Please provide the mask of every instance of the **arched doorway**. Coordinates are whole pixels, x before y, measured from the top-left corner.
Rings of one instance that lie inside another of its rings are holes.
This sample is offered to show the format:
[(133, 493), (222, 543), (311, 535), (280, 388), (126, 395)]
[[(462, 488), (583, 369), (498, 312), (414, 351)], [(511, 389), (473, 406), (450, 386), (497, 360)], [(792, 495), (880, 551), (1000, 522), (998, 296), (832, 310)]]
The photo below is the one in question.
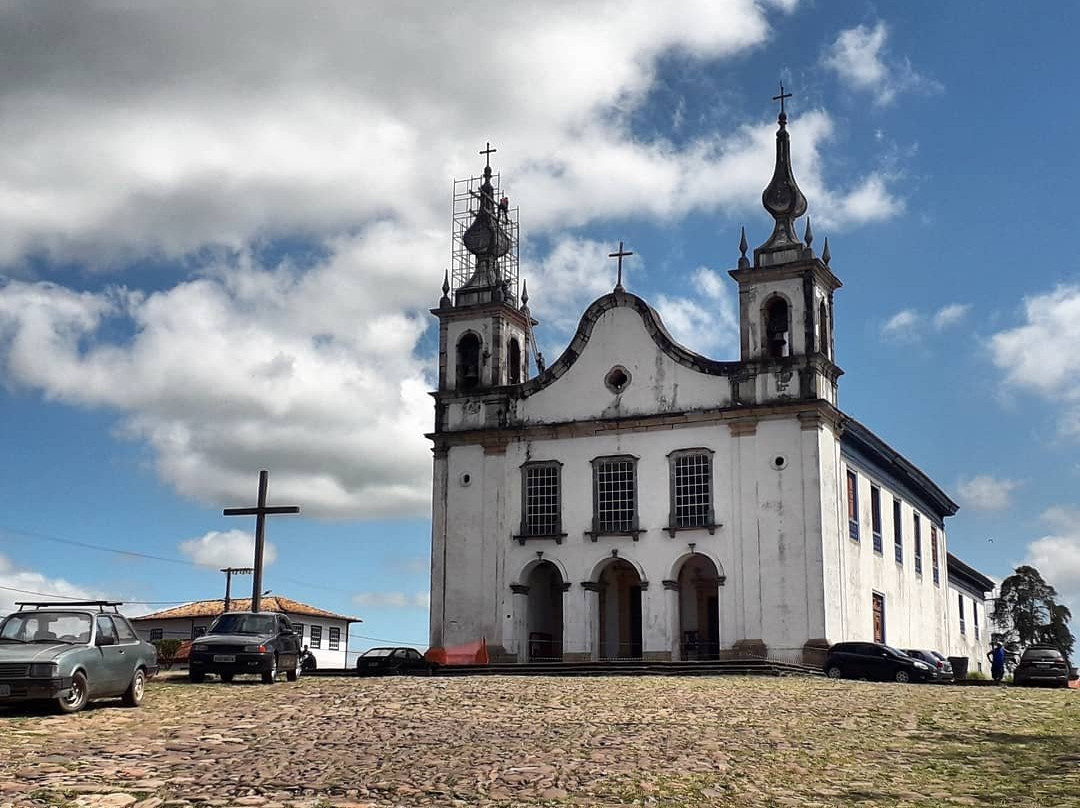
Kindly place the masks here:
[(642, 656), (642, 589), (640, 576), (636, 568), (625, 559), (615, 559), (603, 568), (599, 577), (599, 607), (598, 611), (599, 629), (598, 656), (604, 659), (627, 658), (639, 660)]
[(685, 660), (718, 658), (720, 647), (719, 624), (719, 593), (720, 577), (714, 562), (705, 555), (693, 554), (683, 563), (678, 576), (679, 592), (680, 657)]
[(534, 566), (528, 577), (527, 628), (527, 656), (529, 661), (561, 661), (563, 650), (563, 602), (564, 582), (558, 569), (552, 562), (542, 561)]

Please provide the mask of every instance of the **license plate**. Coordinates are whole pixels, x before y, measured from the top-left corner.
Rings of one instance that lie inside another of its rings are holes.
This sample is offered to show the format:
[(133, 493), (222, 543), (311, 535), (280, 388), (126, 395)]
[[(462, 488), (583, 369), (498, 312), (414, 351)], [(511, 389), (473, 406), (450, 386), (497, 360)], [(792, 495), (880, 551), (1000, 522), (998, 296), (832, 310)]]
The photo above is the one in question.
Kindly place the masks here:
[(235, 655), (213, 655), (213, 661), (219, 663), (231, 663), (236, 661)]
[(1052, 663), (1036, 663), (1037, 667), (1042, 668), (1048, 668), (1052, 667)]
[(6, 684), (0, 684), (0, 697), (5, 697), (10, 695), (10, 685)]

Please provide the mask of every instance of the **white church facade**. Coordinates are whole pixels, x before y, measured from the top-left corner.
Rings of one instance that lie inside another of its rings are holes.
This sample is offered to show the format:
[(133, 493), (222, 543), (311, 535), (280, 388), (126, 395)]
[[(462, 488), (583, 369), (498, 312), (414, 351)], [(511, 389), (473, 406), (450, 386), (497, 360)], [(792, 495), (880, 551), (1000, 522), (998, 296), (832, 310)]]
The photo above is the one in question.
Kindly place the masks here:
[(948, 582), (945, 521), (958, 507), (931, 479), (837, 406), (838, 367), (834, 360), (834, 294), (842, 285), (830, 267), (829, 242), (816, 254), (808, 220), (801, 238), (794, 227), (807, 208), (792, 172), (785, 113), (780, 112), (775, 173), (762, 198), (775, 223), (773, 233), (749, 258), (744, 233), (738, 267), (730, 272), (739, 289), (740, 359), (717, 362), (676, 344), (649, 303), (619, 285), (587, 307), (569, 346), (557, 361), (526, 378), (533, 325), (527, 294), (504, 268), (514, 232), (505, 200), (497, 204), (488, 166), (471, 223), (459, 236), (470, 260), (470, 275), (445, 280), (439, 308), (439, 380), (435, 398), (430, 645), (451, 648), (484, 639), (493, 658), (523, 660), (630, 658), (680, 660), (754, 654), (814, 663), (829, 644), (844, 640), (874, 640), (953, 653), (955, 595)]

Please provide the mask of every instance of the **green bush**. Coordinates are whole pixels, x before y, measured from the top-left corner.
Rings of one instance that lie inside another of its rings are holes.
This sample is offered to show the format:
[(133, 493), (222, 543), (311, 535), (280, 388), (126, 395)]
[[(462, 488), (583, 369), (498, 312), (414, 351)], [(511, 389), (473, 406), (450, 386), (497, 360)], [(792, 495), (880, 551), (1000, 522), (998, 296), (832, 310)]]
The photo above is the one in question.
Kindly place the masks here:
[(158, 658), (158, 664), (163, 668), (168, 669), (172, 664), (178, 651), (182, 641), (177, 639), (162, 639), (151, 642), (157, 650)]
[(967, 675), (967, 680), (985, 681), (989, 679), (988, 675), (983, 672), (979, 671), (969, 671)]

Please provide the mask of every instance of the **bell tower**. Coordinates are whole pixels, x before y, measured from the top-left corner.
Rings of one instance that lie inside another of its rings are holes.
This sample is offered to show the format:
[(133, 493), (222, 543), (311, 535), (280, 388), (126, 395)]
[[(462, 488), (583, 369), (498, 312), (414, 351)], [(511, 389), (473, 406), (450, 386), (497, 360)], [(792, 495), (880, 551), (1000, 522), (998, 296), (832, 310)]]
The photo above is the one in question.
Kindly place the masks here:
[(452, 269), (445, 274), (439, 306), (431, 311), (440, 320), (436, 431), (463, 427), (473, 428), (497, 421), (505, 414), (507, 389), (526, 380), (527, 360), (534, 324), (527, 305), (528, 295), (523, 283), (519, 291), (518, 260), (518, 230), (516, 214), (498, 188), (499, 178), (491, 169), (491, 154), (497, 151), (489, 145), (479, 153), (487, 158), (482, 176), (455, 182)]
[(831, 258), (827, 237), (820, 257), (812, 250), (814, 235), (807, 215), (802, 239), (796, 232), (796, 220), (807, 212), (807, 201), (796, 182), (792, 168), (785, 101), (792, 96), (781, 85), (780, 94), (772, 100), (780, 102), (774, 173), (762, 196), (762, 204), (774, 220), (773, 231), (767, 241), (753, 251), (753, 264), (748, 257), (745, 227), (741, 233), (739, 267), (729, 273), (739, 286), (740, 330), (740, 357), (745, 369), (737, 384), (737, 399), (743, 403), (761, 403), (781, 399), (824, 399), (836, 405), (836, 382), (842, 372), (835, 362), (833, 318), (833, 293), (842, 285), (828, 266)]

